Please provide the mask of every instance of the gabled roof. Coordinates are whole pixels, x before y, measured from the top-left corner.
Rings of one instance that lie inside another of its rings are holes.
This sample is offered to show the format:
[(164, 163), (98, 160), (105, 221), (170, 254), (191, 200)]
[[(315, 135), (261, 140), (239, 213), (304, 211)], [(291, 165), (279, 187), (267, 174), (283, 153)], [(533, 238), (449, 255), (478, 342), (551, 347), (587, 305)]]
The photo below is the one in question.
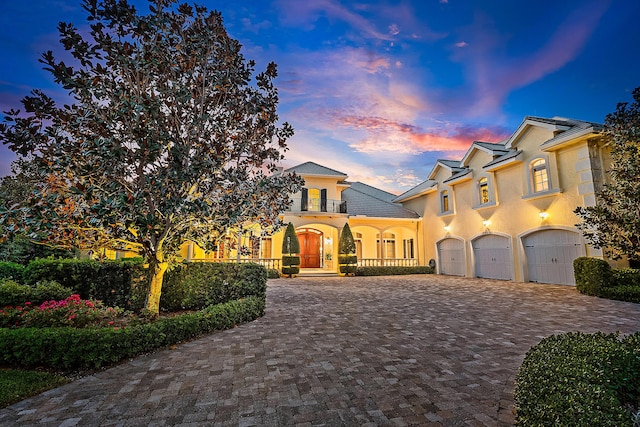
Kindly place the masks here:
[(496, 158), (483, 166), (483, 169), (490, 170), (494, 170), (508, 163), (515, 161), (522, 152), (521, 150), (511, 149), (501, 156)]
[(474, 152), (478, 151), (482, 151), (488, 154), (494, 158), (503, 155), (509, 151), (505, 148), (504, 144), (498, 143), (491, 143), (478, 141), (474, 141), (471, 146), (467, 151), (464, 156), (460, 162), (461, 166), (467, 166), (469, 160), (472, 156)]
[(302, 176), (310, 176), (333, 177), (343, 179), (347, 179), (347, 174), (335, 170), (318, 164), (313, 162), (305, 162), (305, 163), (295, 166), (286, 170), (285, 172), (295, 173)]
[[(395, 197), (391, 194), (359, 182), (353, 182), (350, 187), (341, 192), (341, 199), (347, 202), (347, 210), (350, 216), (363, 216), (383, 218), (405, 218), (410, 219), (419, 218), (418, 214), (396, 203), (393, 203), (388, 200), (390, 196)], [(382, 195), (384, 199), (376, 197), (374, 194)]]
[[(587, 122), (578, 120), (559, 117), (549, 118), (545, 118), (534, 116), (526, 116), (516, 131), (506, 140), (505, 147), (509, 149), (516, 147), (514, 145), (519, 138), (526, 130), (529, 126), (537, 126), (546, 128), (551, 131), (556, 135), (552, 140), (558, 138), (564, 133), (571, 130), (571, 131), (575, 132), (579, 129), (585, 130), (590, 129), (595, 133), (599, 132), (601, 129), (601, 125), (593, 122)], [(548, 143), (544, 143), (543, 146), (547, 144)]]
[(396, 203), (404, 202), (437, 189), (437, 182), (431, 179), (424, 181), (393, 199), (393, 202), (398, 202)]
[(466, 180), (470, 178), (471, 171), (470, 167), (465, 169), (461, 170), (450, 177), (444, 180), (443, 183), (451, 184), (457, 181), (464, 181), (460, 178), (466, 177), (467, 178), (463, 180)]
[(435, 164), (428, 176), (429, 179), (433, 179), (436, 174), (438, 169), (443, 168), (447, 169), (453, 174), (454, 174), (464, 169), (461, 165), (460, 161), (445, 159), (438, 159)]

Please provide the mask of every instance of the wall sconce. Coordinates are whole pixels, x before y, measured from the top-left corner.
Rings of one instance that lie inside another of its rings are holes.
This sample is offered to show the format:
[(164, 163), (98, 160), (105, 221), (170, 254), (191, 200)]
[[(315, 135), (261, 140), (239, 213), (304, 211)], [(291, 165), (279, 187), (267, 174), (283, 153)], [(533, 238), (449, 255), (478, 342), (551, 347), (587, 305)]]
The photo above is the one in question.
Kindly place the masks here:
[(488, 227), (490, 224), (490, 220), (486, 219), (483, 219), (482, 223), (485, 228), (489, 228)]
[(549, 214), (545, 211), (540, 211), (539, 214), (540, 219), (543, 221), (544, 221), (548, 218)]
[(445, 228), (444, 229), (447, 234), (449, 233), (451, 228), (449, 228), (451, 227), (447, 225), (443, 227)]

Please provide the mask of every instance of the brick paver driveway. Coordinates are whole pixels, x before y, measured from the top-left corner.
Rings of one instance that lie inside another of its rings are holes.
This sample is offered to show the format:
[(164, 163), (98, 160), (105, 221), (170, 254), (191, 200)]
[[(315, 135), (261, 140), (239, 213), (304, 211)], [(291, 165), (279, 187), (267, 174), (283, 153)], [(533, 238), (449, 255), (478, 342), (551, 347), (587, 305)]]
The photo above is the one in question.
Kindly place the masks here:
[(221, 425), (245, 426), (326, 425), (416, 425), (473, 426), (512, 425), (513, 379), (527, 350), (542, 338), (555, 333), (577, 330), (627, 333), (640, 329), (640, 305), (605, 300), (581, 295), (570, 287), (424, 275), (420, 276), (279, 279), (269, 281), (267, 314), (257, 321), (134, 360), (19, 403), (0, 411), (0, 425), (74, 426)]

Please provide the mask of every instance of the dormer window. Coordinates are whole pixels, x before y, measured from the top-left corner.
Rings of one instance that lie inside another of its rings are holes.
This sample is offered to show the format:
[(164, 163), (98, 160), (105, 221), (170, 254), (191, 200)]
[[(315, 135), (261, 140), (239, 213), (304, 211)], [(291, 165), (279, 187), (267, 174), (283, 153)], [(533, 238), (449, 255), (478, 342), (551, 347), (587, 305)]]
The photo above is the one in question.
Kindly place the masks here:
[(550, 187), (549, 182), (549, 177), (546, 160), (542, 159), (538, 159), (531, 163), (531, 170), (532, 188), (534, 193), (548, 191)]
[(478, 192), (479, 200), (480, 204), (484, 204), (489, 203), (490, 200), (489, 195), (489, 190), (488, 179), (485, 177), (478, 179)]
[(443, 214), (447, 213), (450, 213), (450, 203), (449, 194), (448, 190), (443, 190), (441, 193), (441, 213)]

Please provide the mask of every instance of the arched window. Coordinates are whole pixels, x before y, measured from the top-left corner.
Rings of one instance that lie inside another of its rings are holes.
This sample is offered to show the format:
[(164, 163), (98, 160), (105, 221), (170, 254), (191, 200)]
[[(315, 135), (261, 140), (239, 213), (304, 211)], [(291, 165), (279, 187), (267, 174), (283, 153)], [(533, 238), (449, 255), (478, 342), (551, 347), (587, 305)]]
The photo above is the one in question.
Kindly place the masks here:
[(531, 169), (532, 189), (534, 193), (542, 192), (549, 190), (549, 179), (546, 161), (543, 159), (538, 159), (531, 163)]
[(441, 193), (441, 213), (446, 213), (450, 211), (450, 205), (449, 194), (448, 190), (443, 190)]
[(489, 203), (490, 199), (489, 194), (489, 190), (488, 179), (485, 177), (483, 177), (478, 180), (478, 195), (479, 199), (478, 199), (480, 204), (484, 204)]

